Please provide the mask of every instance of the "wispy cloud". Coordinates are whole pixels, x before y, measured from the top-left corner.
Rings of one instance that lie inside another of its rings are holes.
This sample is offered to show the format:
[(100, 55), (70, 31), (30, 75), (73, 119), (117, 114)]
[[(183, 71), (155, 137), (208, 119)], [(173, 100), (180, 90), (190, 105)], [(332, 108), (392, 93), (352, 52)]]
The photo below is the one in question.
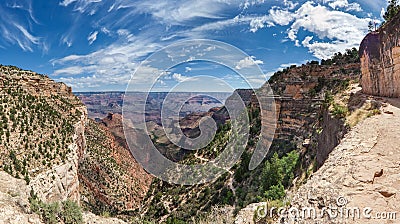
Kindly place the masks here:
[(179, 73), (174, 73), (172, 76), (173, 79), (178, 82), (183, 82), (189, 78), (190, 77), (187, 77)]
[[(0, 40), (4, 45), (12, 44), (13, 45), (17, 45), (24, 51), (33, 51), (34, 46), (39, 47), (44, 45), (42, 38), (36, 36), (32, 33), (30, 24), (40, 24), (35, 17), (32, 7), (32, 2), (29, 0), (20, 1), (11, 3), (8, 2), (5, 7), (9, 9), (3, 8), (0, 4), (0, 21), (1, 19), (0, 25), (1, 35), (3, 40)], [(21, 10), (25, 13), (13, 13), (13, 10)]]
[[(93, 82), (99, 82), (108, 85), (116, 85), (123, 86), (127, 84), (135, 70), (142, 60), (149, 54), (160, 48), (160, 46), (154, 40), (149, 37), (142, 36), (140, 37), (135, 37), (128, 35), (127, 36), (121, 36), (117, 42), (106, 47), (86, 55), (70, 55), (63, 58), (51, 60), (55, 69), (54, 73), (51, 75), (58, 76), (57, 80), (65, 82), (75, 88), (85, 88), (81, 86), (87, 85), (87, 87), (93, 87)], [(146, 76), (141, 77), (141, 81), (146, 82)], [(89, 79), (86, 77), (92, 77)]]
[(87, 39), (88, 39), (89, 45), (93, 44), (94, 41), (96, 41), (98, 33), (98, 31), (93, 31), (95, 32), (90, 33)]
[[(109, 82), (124, 85), (129, 80), (130, 76), (143, 58), (173, 41), (188, 38), (207, 38), (212, 33), (240, 26), (240, 32), (256, 33), (271, 27), (277, 27), (284, 30), (282, 35), (286, 36), (285, 41), (292, 41), (293, 45), (307, 48), (316, 58), (324, 58), (329, 57), (338, 51), (357, 46), (366, 32), (369, 18), (360, 18), (351, 14), (362, 10), (360, 4), (343, 0), (317, 0), (300, 3), (296, 1), (285, 0), (273, 7), (269, 1), (259, 0), (240, 1), (234, 0), (175, 1), (161, 0), (151, 0), (134, 2), (122, 0), (107, 1), (95, 0), (62, 0), (60, 6), (72, 8), (76, 15), (74, 24), (79, 24), (80, 16), (93, 16), (98, 19), (92, 24), (92, 31), (86, 38), (90, 46), (96, 41), (99, 34), (105, 34), (115, 42), (105, 44), (101, 49), (84, 55), (70, 55), (52, 61), (55, 69), (54, 74), (58, 76), (60, 81), (64, 81), (73, 86), (93, 85), (93, 82)], [(76, 27), (72, 27), (62, 36), (60, 41), (68, 46), (72, 46), (77, 37)], [(264, 62), (253, 57), (249, 57), (238, 62), (236, 68), (241, 69)], [(130, 22), (138, 15), (144, 15), (152, 22), (141, 24), (139, 20), (134, 26)], [(304, 31), (308, 33), (306, 37), (302, 37), (298, 33)], [(253, 77), (260, 82), (265, 81), (263, 77)], [(263, 6), (264, 11), (254, 10)], [(176, 75), (178, 79), (184, 77)]]
[(72, 5), (73, 5), (75, 11), (78, 11), (82, 13), (88, 11), (86, 10), (90, 10), (90, 14), (92, 11), (93, 3), (99, 3), (103, 1), (101, 0), (62, 0), (64, 1), (60, 2), (60, 5), (66, 7)]

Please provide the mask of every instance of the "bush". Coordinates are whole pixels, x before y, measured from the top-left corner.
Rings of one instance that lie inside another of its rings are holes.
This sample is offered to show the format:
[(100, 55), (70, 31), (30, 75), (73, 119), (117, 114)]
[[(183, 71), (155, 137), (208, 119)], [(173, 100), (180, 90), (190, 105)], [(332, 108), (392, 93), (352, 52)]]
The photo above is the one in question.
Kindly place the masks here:
[(269, 190), (265, 191), (264, 196), (266, 198), (270, 200), (278, 200), (282, 199), (285, 195), (285, 191), (284, 186), (280, 183), (277, 185), (275, 185), (271, 186)]
[(43, 203), (41, 207), (42, 207), (42, 211), (41, 213), (43, 221), (47, 224), (54, 224), (58, 223), (58, 219), (60, 212), (59, 202), (55, 202), (50, 204), (45, 204)]
[(72, 224), (83, 223), (82, 213), (81, 209), (78, 205), (78, 204), (70, 200), (66, 200), (68, 201), (62, 202), (63, 211), (62, 209), (61, 215), (62, 213), (62, 218), (65, 224)]
[(340, 104), (334, 104), (333, 107), (332, 114), (337, 118), (342, 118), (346, 117), (346, 116), (348, 112), (348, 111), (347, 107), (339, 105)]
[(289, 187), (291, 185), (294, 178), (294, 173), (299, 159), (299, 155), (296, 151), (292, 151), (285, 156), (279, 159), (278, 153), (274, 153), (273, 157), (268, 161), (266, 162), (261, 175), (263, 188), (264, 190), (263, 196), (267, 198), (267, 199), (276, 200), (282, 199), (285, 195), (285, 187)]
[(47, 224), (55, 224), (61, 222), (67, 224), (79, 224), (83, 223), (82, 211), (78, 204), (70, 200), (64, 201), (61, 207), (59, 202), (54, 202), (49, 204), (45, 203), (40, 200), (32, 189), (31, 190), (29, 199), (31, 211), (40, 215), (43, 222)]

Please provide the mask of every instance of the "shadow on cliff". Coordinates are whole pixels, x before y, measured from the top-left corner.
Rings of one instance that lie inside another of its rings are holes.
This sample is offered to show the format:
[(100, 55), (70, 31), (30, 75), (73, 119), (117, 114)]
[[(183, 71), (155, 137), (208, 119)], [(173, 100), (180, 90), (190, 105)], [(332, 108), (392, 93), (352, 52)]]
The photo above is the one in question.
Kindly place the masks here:
[(395, 107), (400, 108), (400, 98), (383, 98), (384, 100), (384, 102), (386, 102), (390, 104)]

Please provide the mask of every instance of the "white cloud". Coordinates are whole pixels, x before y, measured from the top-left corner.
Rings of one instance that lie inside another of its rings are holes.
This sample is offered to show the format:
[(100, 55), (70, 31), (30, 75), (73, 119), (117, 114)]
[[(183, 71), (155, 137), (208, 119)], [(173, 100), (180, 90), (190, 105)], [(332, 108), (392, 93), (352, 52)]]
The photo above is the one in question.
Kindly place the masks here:
[(39, 42), (39, 38), (34, 36), (27, 31), (24, 27), (16, 23), (14, 25), (20, 30), (26, 39), (30, 42), (34, 44), (38, 44)]
[(204, 18), (213, 19), (222, 18), (222, 11), (229, 7), (235, 8), (229, 4), (232, 3), (227, 0), (223, 1), (219, 0), (186, 1), (186, 0), (177, 1), (159, 0), (149, 0), (145, 1), (141, 1), (131, 5), (128, 5), (135, 8), (137, 12), (150, 14), (157, 20), (167, 24), (174, 25), (184, 24), (195, 19), (200, 18)]
[(269, 27), (274, 26), (274, 24), (268, 16), (260, 16), (262, 17), (257, 17), (251, 18), (250, 23), (250, 30), (251, 32), (255, 32), (265, 27)]
[(98, 33), (98, 31), (97, 31), (90, 33), (87, 39), (89, 41), (89, 45), (90, 45), (95, 41), (96, 41)]
[(380, 14), (381, 18), (384, 19), (384, 14), (385, 16), (386, 10), (383, 8), (382, 8)]
[(270, 17), (273, 22), (279, 25), (284, 26), (288, 25), (294, 18), (293, 17), (292, 12), (291, 12), (287, 10), (282, 10), (276, 7), (273, 7), (269, 12)]
[(101, 32), (103, 32), (105, 34), (109, 35), (111, 32), (110, 30), (105, 27), (103, 27), (101, 28)]
[(312, 36), (309, 36), (305, 37), (306, 38), (302, 41), (302, 45), (306, 47), (309, 47), (310, 45), (310, 41), (314, 38)]
[(339, 9), (343, 9), (347, 11), (362, 11), (360, 4), (353, 2), (355, 3), (349, 3), (348, 0), (324, 0), (324, 3), (327, 3), (331, 8), (336, 10)]
[(73, 43), (69, 36), (63, 36), (60, 41), (61, 43), (67, 45), (69, 47), (71, 47)]
[(78, 0), (65, 0), (61, 2), (60, 1), (60, 5), (65, 7)]
[(295, 12), (293, 14), (294, 19), (288, 31), (288, 38), (296, 43), (298, 31), (302, 29), (315, 34), (320, 39), (327, 39), (331, 40), (327, 42), (317, 41), (311, 42), (310, 37), (303, 41), (303, 46), (307, 47), (317, 58), (322, 59), (328, 58), (338, 51), (343, 51), (348, 48), (357, 47), (367, 32), (367, 25), (370, 19), (366, 18), (359, 18), (351, 14), (345, 12), (334, 10), (329, 10), (327, 7), (319, 5), (315, 5), (311, 2), (306, 2)]
[(184, 76), (178, 73), (174, 73), (172, 76), (173, 79), (178, 82), (182, 82), (186, 81), (189, 77)]
[[(29, 0), (23, 0), (19, 1), (8, 1), (3, 3), (5, 4), (0, 4), (0, 43), (4, 46), (12, 45), (16, 45), (20, 47), (23, 51), (33, 52), (35, 47), (39, 47), (48, 46), (44, 41), (42, 37), (37, 36), (33, 33), (33, 29), (34, 25), (39, 24), (38, 20), (34, 17), (34, 13), (32, 7), (32, 2)], [(21, 13), (13, 13), (18, 9)], [(46, 52), (44, 48), (43, 50), (44, 54)]]
[(298, 4), (299, 3), (295, 3), (289, 0), (284, 0), (283, 2), (285, 7), (290, 10), (294, 9)]
[(248, 68), (253, 66), (256, 65), (263, 64), (263, 61), (261, 60), (256, 60), (254, 56), (250, 56), (248, 57), (247, 57), (241, 60), (237, 63), (235, 68), (239, 70), (244, 68)]
[(240, 7), (244, 9), (248, 9), (249, 7), (265, 3), (265, 0), (245, 0), (244, 2), (240, 4)]
[(75, 75), (82, 74), (83, 70), (84, 71), (82, 67), (76, 66), (71, 66), (69, 67), (68, 67), (56, 70), (53, 74), (55, 76), (57, 76), (61, 74)]

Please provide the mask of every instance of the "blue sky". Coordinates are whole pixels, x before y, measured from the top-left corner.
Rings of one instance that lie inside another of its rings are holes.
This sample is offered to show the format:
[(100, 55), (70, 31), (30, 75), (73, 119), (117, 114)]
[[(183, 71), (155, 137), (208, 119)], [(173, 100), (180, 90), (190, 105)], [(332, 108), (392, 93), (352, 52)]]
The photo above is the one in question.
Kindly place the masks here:
[[(257, 88), (275, 71), (291, 64), (301, 64), (309, 60), (326, 58), (335, 53), (358, 45), (367, 32), (367, 25), (370, 20), (382, 21), (382, 11), (387, 5), (386, 0), (314, 0), (310, 1), (270, 0), (213, 0), (191, 1), (153, 0), (130, 1), (126, 0), (56, 0), (49, 1), (30, 0), (3, 0), (0, 4), (0, 64), (14, 65), (48, 75), (55, 80), (64, 82), (73, 87), (73, 91), (99, 91), (124, 90), (135, 70), (143, 60), (153, 53), (175, 42), (190, 39), (212, 39), (230, 44), (244, 51), (250, 56), (237, 61), (237, 68), (255, 65), (260, 66), (264, 75), (254, 82)], [(210, 63), (193, 62), (186, 65), (180, 65), (166, 75), (160, 82), (165, 89), (196, 75), (212, 75), (232, 84), (234, 88), (245, 87), (235, 77), (235, 72), (231, 69)]]

